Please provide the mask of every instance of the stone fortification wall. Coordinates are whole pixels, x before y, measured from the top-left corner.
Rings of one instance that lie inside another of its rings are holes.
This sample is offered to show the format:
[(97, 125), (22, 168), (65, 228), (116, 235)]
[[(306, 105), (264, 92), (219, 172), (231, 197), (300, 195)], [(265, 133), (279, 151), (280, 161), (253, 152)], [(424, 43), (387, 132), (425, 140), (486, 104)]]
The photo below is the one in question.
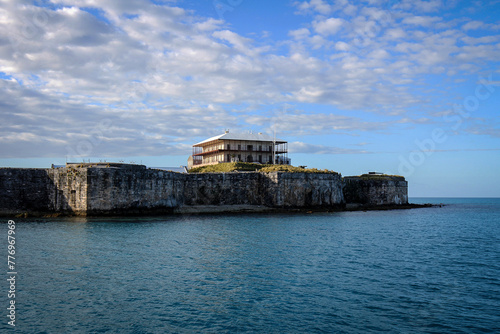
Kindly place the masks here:
[(10, 168), (0, 168), (0, 215), (7, 215), (27, 213), (34, 214), (59, 213), (68, 214), (82, 214), (86, 212), (87, 176), (87, 170), (83, 168), (79, 169), (32, 169)]
[(236, 173), (181, 174), (155, 170), (129, 171), (106, 169), (89, 169), (89, 178), (87, 198), (87, 213), (92, 214), (167, 212), (191, 212), (190, 208), (199, 207), (201, 211), (206, 210), (210, 211), (209, 206), (226, 206), (229, 210), (231, 206), (261, 206), (273, 208), (334, 208), (343, 204), (342, 184), (340, 175), (332, 174), (281, 173), (283, 172), (265, 173), (252, 172)]
[(343, 182), (340, 174), (288, 173), (281, 172), (263, 173), (257, 172), (184, 174), (147, 169), (95, 168), (68, 167), (51, 169), (32, 169), (4, 168), (0, 169), (0, 215), (35, 214), (119, 215), (132, 213), (141, 214), (180, 212), (212, 211), (209, 207), (218, 207), (220, 211), (228, 211), (239, 206), (261, 207), (266, 208), (333, 209), (342, 207), (347, 203), (356, 203), (372, 205), (395, 204), (404, 204), (408, 203), (407, 190), (407, 182), (402, 178), (388, 178), (366, 179), (359, 177), (346, 177)]
[(302, 173), (288, 173), (274, 172), (267, 175), (274, 186), (276, 190), (273, 194), (273, 202), (275, 206), (290, 207), (320, 208), (335, 207), (339, 207), (345, 203), (342, 188), (342, 179), (340, 174)]
[(128, 170), (109, 168), (88, 168), (87, 203), (87, 214), (94, 215), (117, 214), (117, 215), (133, 213), (136, 214), (159, 213), (169, 213), (182, 204), (182, 190), (184, 186), (183, 174), (155, 170), (145, 169)]
[(336, 207), (344, 203), (340, 174), (332, 174), (288, 173), (281, 172), (263, 173), (255, 172), (243, 172), (239, 173), (218, 173), (190, 174), (186, 175), (186, 183), (184, 197), (184, 205), (258, 205), (279, 208), (312, 208), (317, 207), (328, 208)]
[(207, 173), (205, 174), (185, 174), (185, 181), (183, 197), (183, 206), (230, 205), (263, 205), (263, 199), (270, 190), (268, 181), (261, 173)]
[(25, 169), (3, 168), (0, 171), (0, 214), (6, 215), (9, 214), (17, 214), (25, 212), (45, 212), (54, 208), (50, 200), (55, 187), (51, 179), (47, 175), (46, 170), (42, 169)]
[(408, 183), (403, 177), (382, 175), (378, 175), (374, 176), (352, 176), (344, 178), (344, 195), (346, 203), (351, 204), (358, 204), (371, 206), (384, 205), (393, 205), (408, 204)]

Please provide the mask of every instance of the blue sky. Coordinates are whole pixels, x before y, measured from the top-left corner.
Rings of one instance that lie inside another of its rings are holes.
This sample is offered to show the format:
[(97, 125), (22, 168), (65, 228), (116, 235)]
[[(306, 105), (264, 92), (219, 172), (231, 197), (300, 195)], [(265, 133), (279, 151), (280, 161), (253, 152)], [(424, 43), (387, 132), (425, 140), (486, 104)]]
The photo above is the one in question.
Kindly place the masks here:
[(500, 197), (500, 66), (500, 1), (417, 0), (385, 1), (329, 1), (323, 0), (263, 1), (259, 0), (161, 1), (78, 0), (8, 1), (0, 3), (0, 165), (14, 167), (44, 167), (69, 161), (96, 160), (141, 162), (149, 166), (177, 166), (186, 164), (192, 144), (229, 129), (234, 132), (256, 131), (272, 133), (274, 128), (279, 137), (288, 141), (293, 165), (332, 169), (346, 175), (357, 175), (370, 171), (404, 175), (409, 182), (409, 196)]

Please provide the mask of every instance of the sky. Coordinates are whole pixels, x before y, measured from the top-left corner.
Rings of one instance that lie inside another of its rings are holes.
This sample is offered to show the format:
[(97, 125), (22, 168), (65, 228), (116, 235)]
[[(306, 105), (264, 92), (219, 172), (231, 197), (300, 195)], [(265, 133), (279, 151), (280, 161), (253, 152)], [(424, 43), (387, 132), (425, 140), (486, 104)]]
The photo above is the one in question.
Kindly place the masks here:
[(500, 1), (418, 0), (357, 1), (297, 0), (181, 0), (175, 1), (129, 0), (2, 0), (0, 6), (0, 167), (49, 167), (71, 161), (118, 161), (142, 163), (152, 167), (185, 166), (193, 144), (224, 132), (264, 132), (288, 141), (292, 164), (337, 171), (346, 176), (374, 171), (405, 176), (409, 183), (409, 197), (500, 197)]

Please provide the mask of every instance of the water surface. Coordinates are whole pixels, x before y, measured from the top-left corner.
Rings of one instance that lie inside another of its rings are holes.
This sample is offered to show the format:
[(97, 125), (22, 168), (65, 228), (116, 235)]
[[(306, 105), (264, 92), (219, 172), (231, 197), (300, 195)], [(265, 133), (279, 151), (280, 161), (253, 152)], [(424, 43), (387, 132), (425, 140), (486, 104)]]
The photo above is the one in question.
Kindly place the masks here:
[[(18, 283), (16, 333), (194, 333), (248, 332), (273, 333), (441, 333), (445, 332), (464, 333), (500, 332), (500, 199), (411, 199), (416, 203), (446, 203), (445, 207), (404, 210), (330, 213), (174, 216), (149, 218), (91, 219), (16, 219)], [(2, 328), (9, 328), (4, 316)], [(2, 305), (7, 305), (6, 296), (2, 296)]]

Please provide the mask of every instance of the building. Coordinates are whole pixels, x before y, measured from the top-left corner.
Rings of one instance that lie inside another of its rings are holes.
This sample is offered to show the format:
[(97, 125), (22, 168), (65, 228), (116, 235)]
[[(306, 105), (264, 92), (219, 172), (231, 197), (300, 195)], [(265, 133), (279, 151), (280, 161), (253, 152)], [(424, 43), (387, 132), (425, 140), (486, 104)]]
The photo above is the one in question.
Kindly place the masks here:
[(267, 164), (290, 164), (291, 160), (288, 157), (288, 143), (283, 140), (274, 138), (268, 135), (261, 133), (230, 133), (227, 130), (225, 133), (205, 140), (194, 145), (192, 155), (188, 160), (188, 168), (231, 162), (247, 162)]

